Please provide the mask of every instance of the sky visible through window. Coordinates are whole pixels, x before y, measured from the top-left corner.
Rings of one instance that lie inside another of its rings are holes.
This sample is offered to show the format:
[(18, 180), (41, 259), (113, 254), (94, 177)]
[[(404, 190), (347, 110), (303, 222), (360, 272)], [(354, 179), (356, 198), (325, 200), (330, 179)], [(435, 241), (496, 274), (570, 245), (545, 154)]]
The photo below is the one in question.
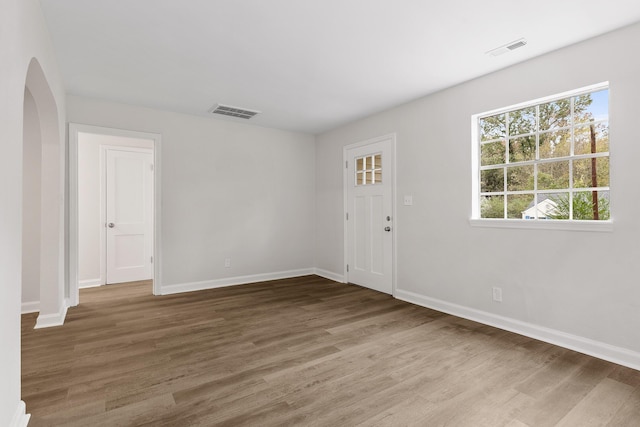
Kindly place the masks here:
[(609, 114), (608, 109), (608, 101), (609, 91), (605, 89), (591, 94), (592, 103), (587, 110), (592, 113), (594, 120), (606, 120)]

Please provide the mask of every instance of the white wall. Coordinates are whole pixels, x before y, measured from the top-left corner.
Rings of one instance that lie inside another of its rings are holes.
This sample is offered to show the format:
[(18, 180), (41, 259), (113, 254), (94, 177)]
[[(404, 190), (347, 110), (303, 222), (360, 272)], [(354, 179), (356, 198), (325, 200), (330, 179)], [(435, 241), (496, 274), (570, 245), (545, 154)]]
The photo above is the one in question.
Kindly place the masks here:
[[(398, 271), (397, 296), (537, 336), (640, 368), (640, 287), (637, 279), (640, 275), (640, 223), (637, 216), (640, 206), (635, 175), (640, 157), (638, 138), (638, 101), (640, 97), (640, 57), (630, 53), (640, 51), (640, 24), (554, 52), (328, 132), (318, 137), (316, 159), (317, 186), (316, 267), (342, 275), (344, 259), (343, 244), (342, 146), (397, 131), (397, 195), (398, 217), (396, 222)], [(611, 205), (615, 231), (608, 233), (549, 230), (492, 229), (472, 227), (469, 222), (471, 211), (471, 115), (608, 80), (610, 84), (611, 168)], [(491, 286), (502, 286), (504, 303), (494, 303), (491, 298)], [(403, 206), (403, 194), (413, 194), (414, 206)]]
[(137, 147), (153, 149), (153, 140), (148, 140), (108, 135), (103, 135), (80, 132), (78, 136), (78, 256), (78, 279), (81, 286), (93, 286), (105, 283), (106, 278), (102, 277), (101, 264), (101, 257), (104, 257), (104, 243), (101, 238), (103, 227), (100, 214), (102, 193), (101, 184), (101, 175), (103, 171), (101, 164), (100, 145)]
[[(26, 74), (31, 60), (35, 57), (41, 65), (58, 108), (60, 137), (58, 142), (63, 141), (64, 125), (64, 91), (57, 69), (50, 40), (37, 0), (5, 0), (0, 7), (0, 97), (0, 139), (2, 146), (2, 155), (0, 159), (0, 285), (0, 340), (2, 347), (0, 354), (0, 425), (5, 426), (23, 425), (26, 421), (25, 410), (20, 398), (20, 330), (22, 234), (22, 179), (23, 113)], [(59, 206), (63, 206), (64, 200), (62, 194), (54, 194)], [(52, 282), (52, 286), (57, 287), (60, 283)]]
[[(314, 136), (264, 128), (212, 118), (191, 116), (71, 96), (67, 96), (67, 110), (69, 122), (162, 134), (161, 153), (162, 222), (161, 229), (161, 280), (163, 293), (214, 286), (221, 283), (236, 283), (248, 277), (258, 278), (292, 274), (304, 270), (309, 271), (313, 268), (314, 202)], [(231, 258), (231, 268), (224, 268), (225, 258)]]
[(41, 192), (41, 168), (42, 148), (39, 119), (35, 101), (29, 91), (25, 89), (23, 133), (23, 187), (22, 192), (23, 202), (22, 207), (23, 211), (22, 258), (22, 313), (28, 312), (39, 311), (40, 289), (40, 248)]

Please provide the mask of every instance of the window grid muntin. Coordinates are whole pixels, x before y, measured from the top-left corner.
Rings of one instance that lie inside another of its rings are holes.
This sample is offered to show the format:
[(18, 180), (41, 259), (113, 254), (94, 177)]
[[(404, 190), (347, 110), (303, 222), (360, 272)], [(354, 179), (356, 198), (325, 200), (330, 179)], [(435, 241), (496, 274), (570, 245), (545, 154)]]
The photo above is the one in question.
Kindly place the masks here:
[(358, 157), (354, 159), (355, 165), (354, 172), (355, 186), (372, 185), (382, 184), (382, 153), (376, 153), (374, 154), (369, 154), (365, 156)]
[[(581, 192), (610, 192), (610, 186), (586, 187), (574, 188), (574, 160), (600, 158), (610, 158), (610, 151), (575, 155), (575, 129), (606, 123), (609, 129), (609, 104), (607, 99), (607, 117), (603, 119), (577, 123), (575, 119), (575, 101), (578, 97), (604, 91), (609, 91), (608, 84), (566, 94), (530, 104), (523, 104), (516, 107), (509, 107), (484, 114), (477, 117), (476, 123), (478, 127), (478, 185), (479, 205), (483, 196), (503, 196), (503, 219), (508, 219), (508, 196), (520, 194), (534, 194), (534, 206), (538, 206), (538, 194), (569, 193), (569, 218), (561, 221), (579, 221), (574, 219), (573, 204), (574, 193)], [(538, 164), (561, 162), (568, 161), (569, 165), (569, 188), (538, 190)], [(570, 103), (569, 122), (568, 126), (553, 127), (540, 131), (540, 106), (563, 100), (568, 98)], [(552, 157), (543, 159), (540, 158), (540, 135), (563, 131), (569, 131), (570, 135), (569, 156)], [(534, 190), (508, 191), (508, 166), (519, 166), (534, 165)], [(519, 138), (523, 138), (535, 135), (535, 160), (516, 162), (511, 162), (509, 154), (510, 140)], [(512, 113), (532, 107), (535, 106), (535, 131), (529, 133), (510, 135), (510, 118)], [(484, 118), (504, 115), (505, 131), (501, 137), (483, 141), (481, 123)], [(487, 144), (504, 141), (505, 154), (504, 152), (505, 163), (490, 165), (482, 165), (482, 146)], [(502, 169), (503, 169), (503, 191), (481, 192), (481, 174), (483, 170)], [(481, 206), (479, 206), (479, 217), (483, 219)], [(537, 213), (534, 219), (538, 219)]]

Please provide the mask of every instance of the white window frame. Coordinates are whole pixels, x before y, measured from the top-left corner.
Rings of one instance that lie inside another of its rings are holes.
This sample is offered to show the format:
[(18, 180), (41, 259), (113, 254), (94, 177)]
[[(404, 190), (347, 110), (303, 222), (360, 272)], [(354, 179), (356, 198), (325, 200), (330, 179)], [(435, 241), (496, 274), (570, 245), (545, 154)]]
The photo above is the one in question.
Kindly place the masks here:
[[(375, 185), (382, 184), (382, 180), (376, 180), (375, 175), (376, 172), (380, 172), (382, 175), (382, 166), (376, 168), (375, 161), (375, 157), (379, 156), (382, 160), (382, 152), (378, 152), (380, 153), (376, 153), (361, 157), (355, 159), (354, 175), (355, 185), (358, 186), (371, 185)], [(364, 169), (358, 170), (357, 161), (361, 159), (363, 160)], [(365, 182), (361, 182), (358, 176), (360, 172), (364, 173)], [(367, 182), (366, 178), (370, 172), (371, 174), (371, 180)], [(372, 163), (371, 167), (369, 168), (367, 159), (371, 159)]]
[[(481, 162), (480, 155), (480, 149), (481, 145), (479, 131), (479, 119), (538, 105), (605, 89), (610, 89), (608, 81), (573, 90), (497, 109), (477, 114), (471, 116), (472, 168), (472, 201), (470, 225), (478, 227), (529, 229), (549, 229), (579, 231), (600, 231), (609, 232), (613, 230), (613, 214), (609, 220), (555, 220), (549, 219), (541, 220), (493, 218), (481, 218), (480, 207), (480, 166)], [(541, 160), (537, 159), (533, 161), (522, 162), (517, 165), (540, 164), (557, 160), (555, 159), (547, 159)], [(592, 158), (593, 155), (574, 155), (572, 146), (570, 159), (578, 159), (582, 157)], [(612, 205), (611, 189), (609, 187), (610, 206), (610, 212), (613, 212)], [(611, 158), (611, 149), (606, 155), (597, 155), (596, 157), (602, 156)]]

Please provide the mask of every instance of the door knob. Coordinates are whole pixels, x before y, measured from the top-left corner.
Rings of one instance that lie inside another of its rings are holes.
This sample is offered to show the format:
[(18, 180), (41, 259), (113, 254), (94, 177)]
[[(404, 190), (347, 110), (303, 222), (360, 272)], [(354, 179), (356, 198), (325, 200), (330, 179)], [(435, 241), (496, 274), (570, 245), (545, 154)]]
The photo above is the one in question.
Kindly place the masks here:
[(392, 231), (391, 230), (391, 227), (388, 226), (383, 229), (388, 232)]
[(108, 227), (110, 228), (114, 228), (115, 226), (115, 224), (111, 222), (112, 223), (108, 223)]

